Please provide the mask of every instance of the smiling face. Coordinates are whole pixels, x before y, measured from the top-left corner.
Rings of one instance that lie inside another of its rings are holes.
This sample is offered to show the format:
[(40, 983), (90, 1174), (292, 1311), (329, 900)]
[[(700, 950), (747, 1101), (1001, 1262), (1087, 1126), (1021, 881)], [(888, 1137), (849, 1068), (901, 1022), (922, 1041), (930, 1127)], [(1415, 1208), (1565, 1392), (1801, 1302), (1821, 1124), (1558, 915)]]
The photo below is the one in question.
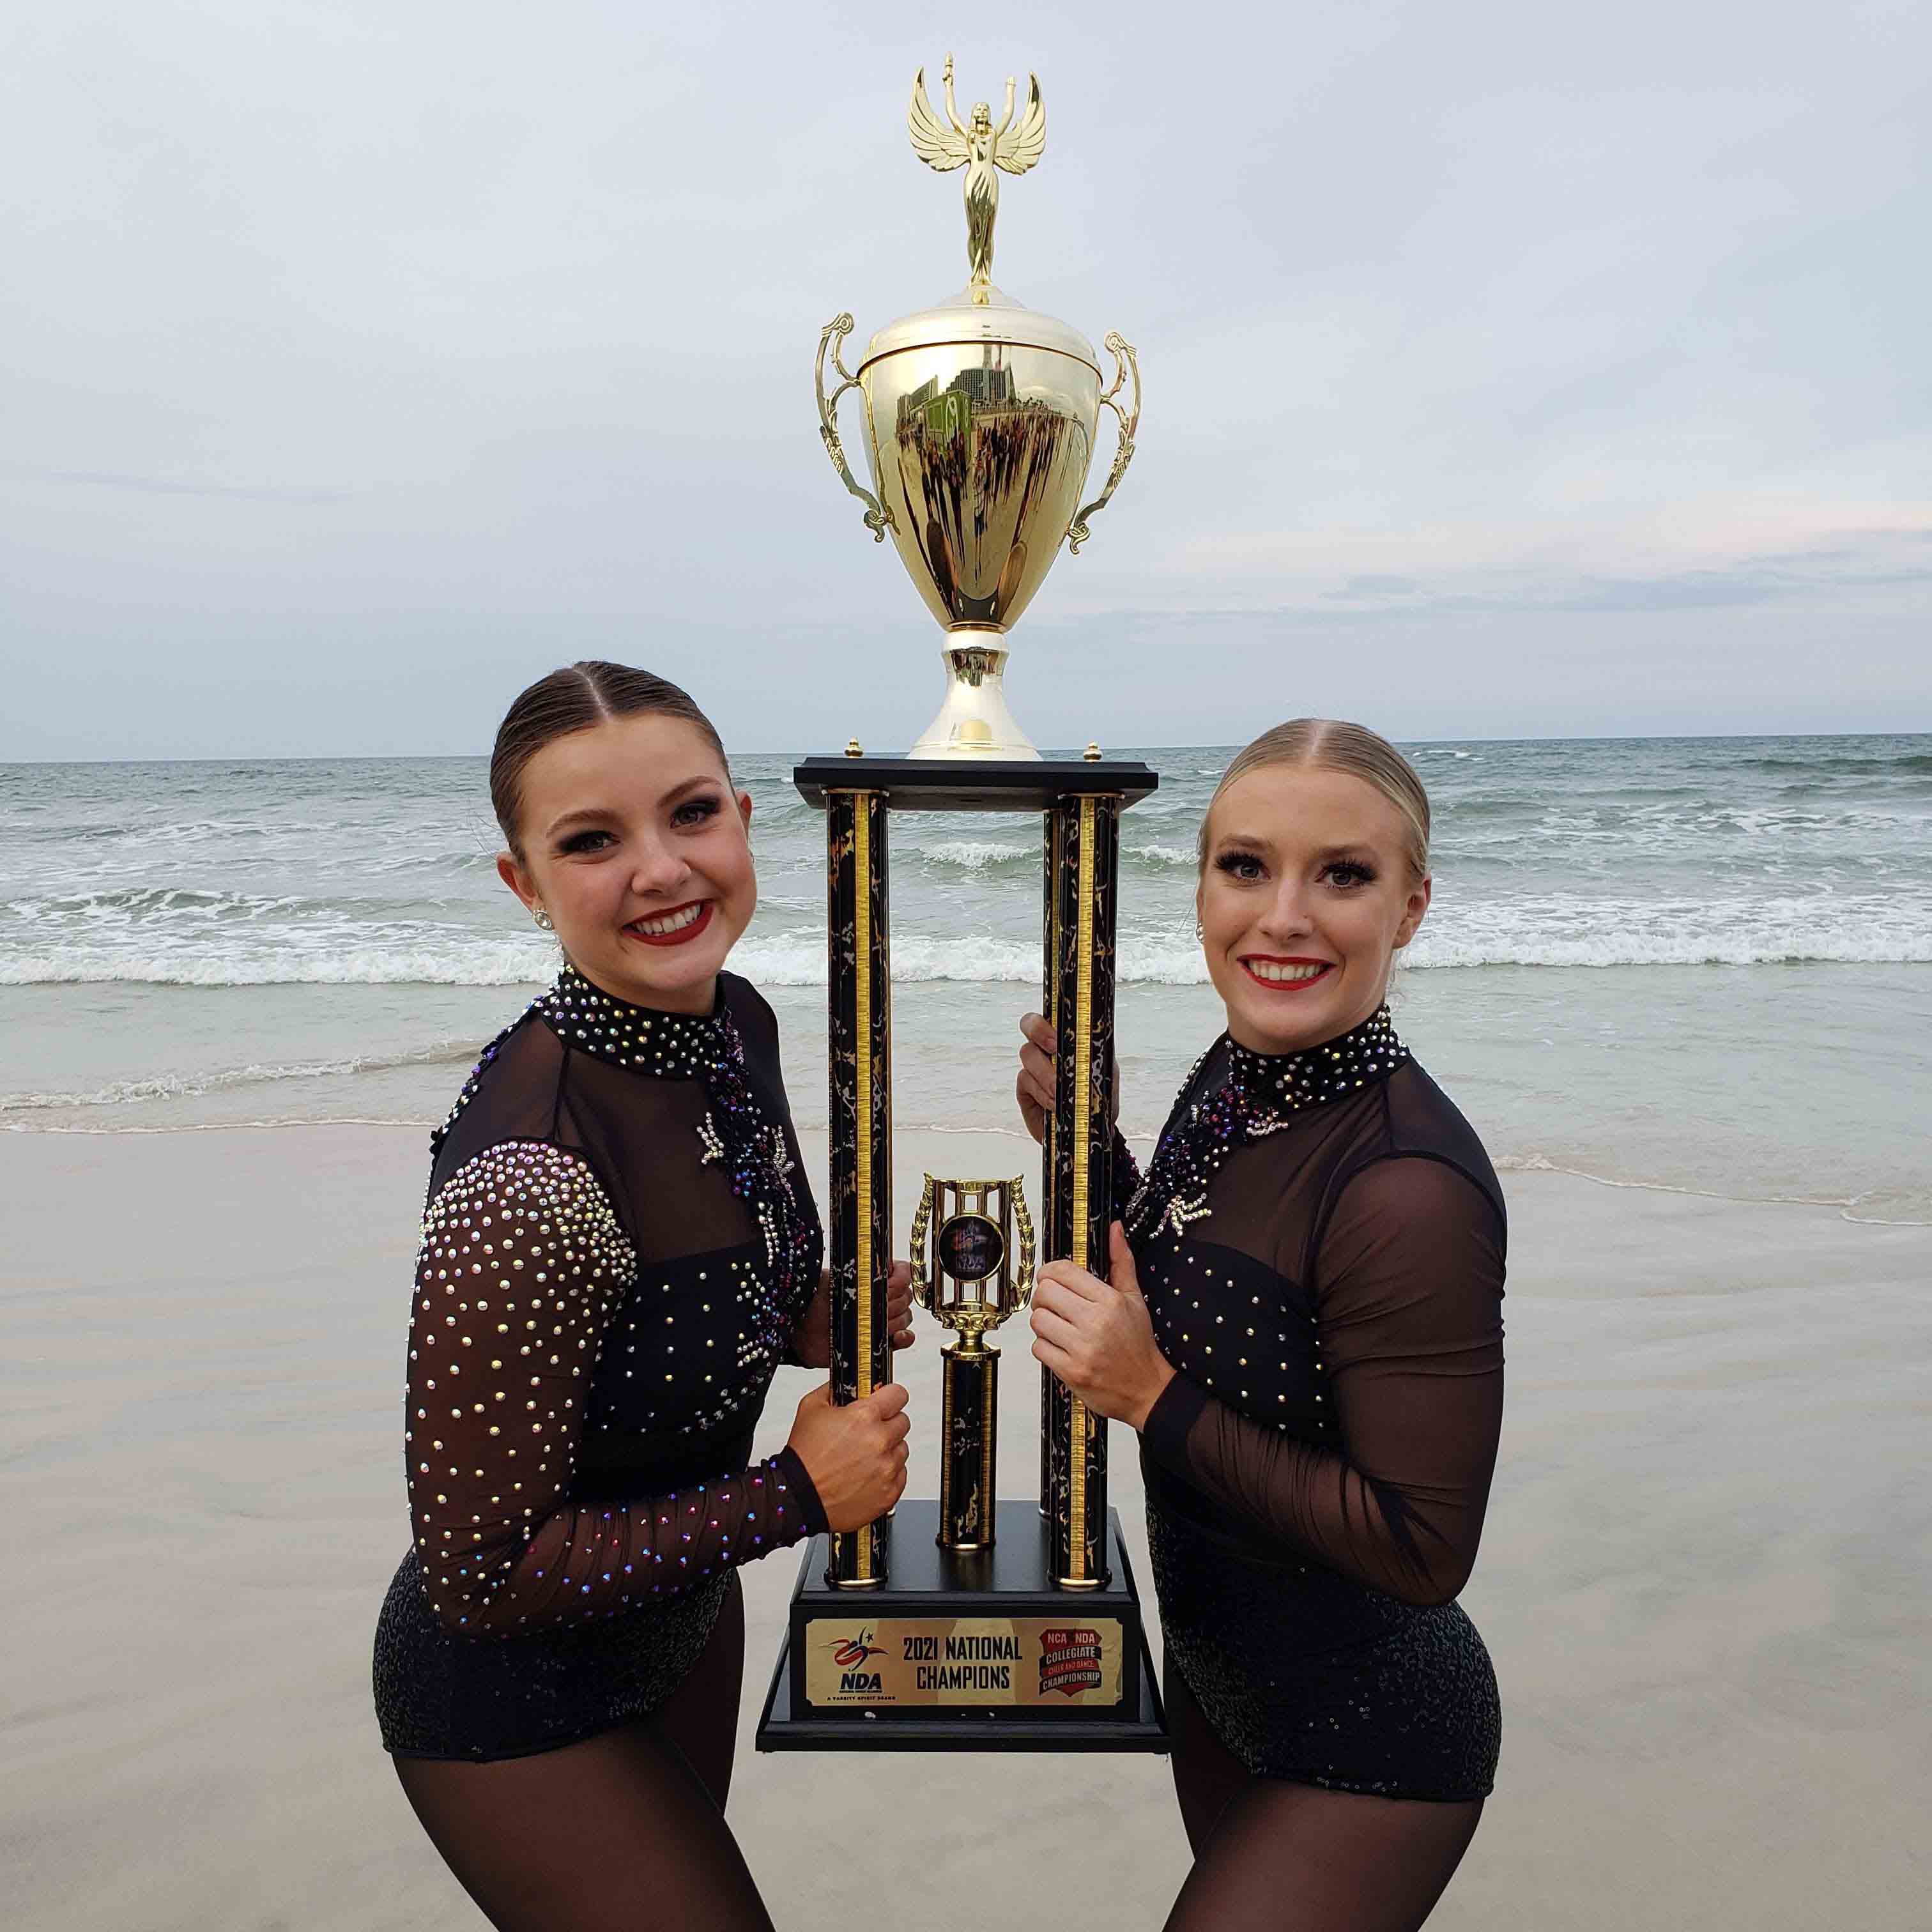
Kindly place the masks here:
[(1408, 944), (1429, 907), (1430, 880), (1415, 879), (1407, 856), (1408, 832), (1402, 812), (1370, 783), (1352, 775), (1293, 763), (1259, 766), (1230, 784), (1213, 805), (1207, 831), (1207, 861), (1196, 898), (1208, 971), (1226, 1006), (1228, 1033), (1239, 1045), (1274, 1054), (1316, 1046), (1346, 1032), (1373, 1013), (1383, 1000), (1394, 952)]
[(651, 712), (608, 718), (550, 741), (522, 768), (517, 826), (521, 852), (500, 854), (498, 872), (525, 905), (549, 914), (566, 957), (590, 981), (610, 994), (638, 1005), (677, 1012), (709, 1012), (715, 1002), (716, 974), (756, 907), (758, 885), (746, 834), (752, 806), (748, 794), (734, 794), (718, 754), (700, 730), (685, 720)]

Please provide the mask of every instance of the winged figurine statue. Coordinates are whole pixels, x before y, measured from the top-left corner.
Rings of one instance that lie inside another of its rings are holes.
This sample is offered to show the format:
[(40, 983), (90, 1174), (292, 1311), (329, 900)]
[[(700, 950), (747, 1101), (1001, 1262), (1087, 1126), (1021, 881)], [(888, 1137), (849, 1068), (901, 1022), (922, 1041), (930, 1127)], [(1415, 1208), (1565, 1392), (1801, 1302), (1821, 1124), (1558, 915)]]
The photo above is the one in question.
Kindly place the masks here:
[(967, 166), (964, 192), (971, 291), (975, 302), (985, 302), (990, 286), (994, 225), (998, 202), (998, 170), (1022, 175), (1040, 160), (1045, 143), (1045, 117), (1038, 77), (1030, 74), (1028, 103), (1016, 124), (1014, 120), (1016, 80), (1007, 78), (1004, 116), (996, 127), (992, 122), (989, 103), (975, 103), (969, 124), (962, 124), (957, 112), (953, 90), (953, 58), (947, 56), (943, 74), (944, 122), (934, 112), (925, 90), (922, 67), (916, 75), (908, 117), (910, 140), (920, 158), (939, 172)]

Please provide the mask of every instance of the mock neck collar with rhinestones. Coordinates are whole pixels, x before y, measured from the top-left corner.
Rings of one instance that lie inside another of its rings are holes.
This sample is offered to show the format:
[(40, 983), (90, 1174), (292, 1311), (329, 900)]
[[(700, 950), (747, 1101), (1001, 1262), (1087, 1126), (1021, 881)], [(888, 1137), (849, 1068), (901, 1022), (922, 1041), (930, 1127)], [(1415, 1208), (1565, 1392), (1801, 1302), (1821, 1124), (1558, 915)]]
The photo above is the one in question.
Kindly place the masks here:
[(694, 1078), (742, 1057), (742, 1046), (724, 1000), (722, 985), (712, 1012), (704, 1015), (675, 1014), (636, 1006), (605, 993), (566, 962), (554, 986), (532, 1004), (567, 1046), (630, 1069), (671, 1078)]
[(1411, 1058), (1393, 1026), (1386, 1004), (1348, 1033), (1313, 1047), (1277, 1054), (1262, 1054), (1227, 1039), (1228, 1082), (1256, 1105), (1276, 1110), (1300, 1108), (1322, 1103), (1360, 1089), (1392, 1072)]

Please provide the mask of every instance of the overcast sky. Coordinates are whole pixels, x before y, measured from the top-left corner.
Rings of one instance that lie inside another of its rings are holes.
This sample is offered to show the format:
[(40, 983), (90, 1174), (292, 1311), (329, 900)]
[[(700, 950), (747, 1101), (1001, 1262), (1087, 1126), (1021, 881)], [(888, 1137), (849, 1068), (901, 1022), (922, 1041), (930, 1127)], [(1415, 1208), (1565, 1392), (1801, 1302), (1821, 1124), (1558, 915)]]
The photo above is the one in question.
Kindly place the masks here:
[(810, 390), (818, 330), (843, 308), (868, 332), (964, 282), (960, 180), (921, 166), (903, 130), (911, 74), (956, 51), (964, 101), (1036, 70), (1048, 110), (1044, 161), (1002, 187), (995, 278), (1018, 300), (1138, 346), (1147, 393), (1136, 463), (1080, 557), (1063, 556), (1014, 636), (1010, 694), (1041, 742), (1226, 742), (1298, 712), (1355, 716), (1404, 737), (1932, 728), (1932, 13), (1920, 0), (1412, 4), (860, 8), (59, 0), (1, 27), (0, 758), (475, 752), (520, 685), (572, 656), (618, 656), (685, 681), (742, 750), (902, 746), (938, 701), (939, 636), (890, 547), (874, 547), (823, 455)]

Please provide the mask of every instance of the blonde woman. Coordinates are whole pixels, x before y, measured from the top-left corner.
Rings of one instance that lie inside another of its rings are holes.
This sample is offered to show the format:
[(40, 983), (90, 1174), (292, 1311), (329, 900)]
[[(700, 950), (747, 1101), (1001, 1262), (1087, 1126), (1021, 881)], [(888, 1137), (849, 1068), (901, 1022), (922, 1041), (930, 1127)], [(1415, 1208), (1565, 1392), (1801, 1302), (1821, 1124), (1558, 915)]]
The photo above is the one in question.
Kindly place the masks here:
[[(1035, 1354), (1090, 1406), (1140, 1432), (1153, 1571), (1163, 1626), (1173, 1775), (1195, 1862), (1168, 1927), (1407, 1932), (1426, 1920), (1471, 1840), (1493, 1778), (1501, 1727), (1495, 1678), (1480, 1636), (1454, 1601), (1475, 1558), (1502, 1413), (1505, 1211), (1492, 1167), (1474, 1131), (1396, 1036), (1384, 1000), (1392, 964), (1429, 909), (1429, 802), (1414, 769), (1384, 739), (1357, 724), (1300, 718), (1265, 734), (1232, 760), (1199, 834), (1198, 930), (1227, 1024), (1186, 1082), (1144, 1174), (1117, 1142), (1123, 1183), (1108, 1281), (1061, 1262), (1043, 1268), (1032, 1311)], [(1017, 1091), (1024, 1119), (1037, 1138), (1052, 1098), (1052, 1030), (1028, 1014)]]

